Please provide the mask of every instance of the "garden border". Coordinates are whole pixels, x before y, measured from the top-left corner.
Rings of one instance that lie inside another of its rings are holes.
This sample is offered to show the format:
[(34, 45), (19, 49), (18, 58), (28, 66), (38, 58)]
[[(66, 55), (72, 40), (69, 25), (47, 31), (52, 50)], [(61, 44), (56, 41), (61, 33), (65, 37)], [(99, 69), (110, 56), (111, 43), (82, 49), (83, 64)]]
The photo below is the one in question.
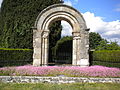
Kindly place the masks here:
[(0, 82), (7, 83), (120, 83), (120, 78), (88, 78), (86, 77), (87, 78), (81, 77), (69, 77), (61, 76), (53, 77), (49, 77), (35, 76), (0, 76)]

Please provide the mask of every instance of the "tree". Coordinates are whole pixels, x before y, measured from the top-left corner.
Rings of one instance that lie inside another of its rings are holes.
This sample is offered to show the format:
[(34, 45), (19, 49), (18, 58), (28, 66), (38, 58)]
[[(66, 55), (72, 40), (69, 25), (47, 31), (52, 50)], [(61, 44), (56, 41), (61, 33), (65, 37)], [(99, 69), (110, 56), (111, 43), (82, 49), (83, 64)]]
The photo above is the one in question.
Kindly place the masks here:
[(99, 43), (103, 40), (99, 33), (91, 32), (89, 34), (89, 41), (90, 45), (89, 43), (90, 49), (93, 49), (98, 48), (96, 47), (101, 44)]
[[(59, 40), (57, 42), (54, 48), (51, 49), (53, 49), (53, 53), (52, 53), (56, 61), (58, 60), (62, 61), (61, 62), (67, 63), (64, 61), (68, 60), (67, 64), (70, 64), (72, 61), (71, 62), (72, 58), (72, 37), (70, 36), (66, 36), (64, 37), (63, 37)], [(59, 61), (57, 62), (60, 63)]]
[[(50, 5), (58, 3), (60, 3), (63, 1), (59, 0), (3, 0), (2, 7), (1, 5), (0, 24), (0, 47), (11, 48), (32, 48), (32, 35), (33, 37), (31, 27), (34, 26), (34, 23), (38, 15), (42, 10)], [(57, 31), (57, 26), (56, 29)]]
[(109, 42), (105, 39), (102, 38), (99, 33), (91, 32), (90, 31), (89, 35), (90, 49), (101, 50), (120, 50), (120, 47), (117, 42), (111, 42), (113, 41)]
[(118, 42), (111, 42), (113, 41), (109, 42), (107, 40), (103, 40), (99, 43), (101, 44), (95, 49), (98, 50), (120, 50), (120, 46), (116, 43)]
[(100, 41), (100, 44), (94, 49), (99, 50), (106, 50), (106, 49), (108, 42), (109, 41), (102, 39), (104, 40)]
[(114, 42), (111, 41), (108, 45), (107, 43), (106, 49), (109, 50), (120, 50), (120, 46), (118, 45), (116, 41)]
[[(61, 36), (61, 29), (62, 31), (61, 21), (57, 21), (53, 23), (49, 29), (50, 29), (49, 40), (49, 62), (52, 62), (53, 61), (53, 57), (52, 52), (53, 54), (53, 49), (55, 46), (58, 40), (60, 40)], [(56, 29), (56, 27), (57, 27), (57, 28)]]

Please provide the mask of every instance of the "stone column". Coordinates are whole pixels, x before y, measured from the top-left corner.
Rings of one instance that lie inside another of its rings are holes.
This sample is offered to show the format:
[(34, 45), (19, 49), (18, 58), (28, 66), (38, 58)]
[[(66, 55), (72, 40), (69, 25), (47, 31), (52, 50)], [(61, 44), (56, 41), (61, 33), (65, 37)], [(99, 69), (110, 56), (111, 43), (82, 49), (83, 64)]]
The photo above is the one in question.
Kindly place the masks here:
[(76, 40), (73, 36), (73, 44), (72, 57), (72, 65), (76, 65), (77, 64), (76, 57)]
[(48, 65), (48, 53), (49, 45), (48, 43), (49, 39), (48, 41), (49, 37), (49, 31), (47, 30), (45, 31), (43, 31), (42, 40), (42, 65), (44, 66)]
[(84, 31), (83, 35), (84, 33), (82, 41), (83, 40), (84, 41), (82, 47), (84, 47), (83, 51), (84, 50), (82, 53), (82, 57), (80, 61), (80, 66), (83, 67), (89, 66), (89, 29), (84, 29)]
[(72, 65), (79, 65), (80, 57), (80, 43), (81, 41), (80, 36), (80, 32), (73, 32), (73, 46), (72, 59)]
[(41, 59), (42, 61), (41, 56), (41, 30), (37, 30), (36, 28), (33, 28), (33, 46), (34, 50), (33, 55), (33, 66), (40, 66), (41, 64)]
[(83, 67), (89, 66), (89, 51), (88, 53), (89, 49), (89, 34), (88, 29), (84, 29), (81, 31), (83, 31), (81, 35), (81, 41), (82, 39), (81, 44), (81, 46), (82, 52), (80, 52), (81, 56), (80, 62), (80, 66)]

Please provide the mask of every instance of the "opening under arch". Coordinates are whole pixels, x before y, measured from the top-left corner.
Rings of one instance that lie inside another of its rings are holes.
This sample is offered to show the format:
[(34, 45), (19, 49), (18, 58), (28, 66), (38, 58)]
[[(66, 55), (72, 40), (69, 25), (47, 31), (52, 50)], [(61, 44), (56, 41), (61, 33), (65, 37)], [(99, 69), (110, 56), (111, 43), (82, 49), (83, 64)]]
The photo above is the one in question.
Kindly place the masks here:
[(51, 27), (49, 27), (50, 32), (49, 37), (49, 49), (48, 58), (49, 56), (48, 60), (48, 64), (51, 65), (71, 65), (72, 63), (72, 28), (70, 24), (66, 21), (63, 20), (59, 21), (61, 20), (54, 22), (51, 24)]

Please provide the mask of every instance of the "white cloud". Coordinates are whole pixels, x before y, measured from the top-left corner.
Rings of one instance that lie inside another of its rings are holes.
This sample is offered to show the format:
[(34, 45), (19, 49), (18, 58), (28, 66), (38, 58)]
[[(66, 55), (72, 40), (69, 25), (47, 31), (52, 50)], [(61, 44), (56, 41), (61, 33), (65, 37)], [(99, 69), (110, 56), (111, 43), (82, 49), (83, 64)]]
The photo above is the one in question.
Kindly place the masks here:
[(71, 6), (72, 6), (72, 2), (69, 0), (65, 0), (64, 3), (65, 4)]
[(105, 22), (102, 17), (96, 16), (95, 17), (94, 13), (88, 12), (84, 13), (83, 14), (83, 18), (84, 16), (87, 25), (91, 32), (96, 32), (100, 33), (102, 37), (108, 40), (115, 41), (115, 40), (118, 41), (119, 45), (120, 43), (120, 21), (118, 20), (109, 22)]
[[(120, 21), (118, 20), (109, 22), (105, 22), (103, 18), (103, 17), (93, 15), (95, 14), (90, 12), (86, 12), (82, 14), (86, 22), (88, 28), (90, 28), (90, 32), (98, 32), (101, 36), (109, 41), (118, 41), (119, 45), (120, 43)], [(72, 29), (70, 25), (64, 21), (61, 22), (63, 23), (61, 23), (63, 27), (62, 34), (62, 36), (71, 35), (72, 33)]]
[(62, 29), (62, 34), (61, 32), (62, 36), (71, 36), (72, 34), (72, 29), (71, 25), (67, 22), (65, 21), (61, 21), (61, 24), (63, 28)]

